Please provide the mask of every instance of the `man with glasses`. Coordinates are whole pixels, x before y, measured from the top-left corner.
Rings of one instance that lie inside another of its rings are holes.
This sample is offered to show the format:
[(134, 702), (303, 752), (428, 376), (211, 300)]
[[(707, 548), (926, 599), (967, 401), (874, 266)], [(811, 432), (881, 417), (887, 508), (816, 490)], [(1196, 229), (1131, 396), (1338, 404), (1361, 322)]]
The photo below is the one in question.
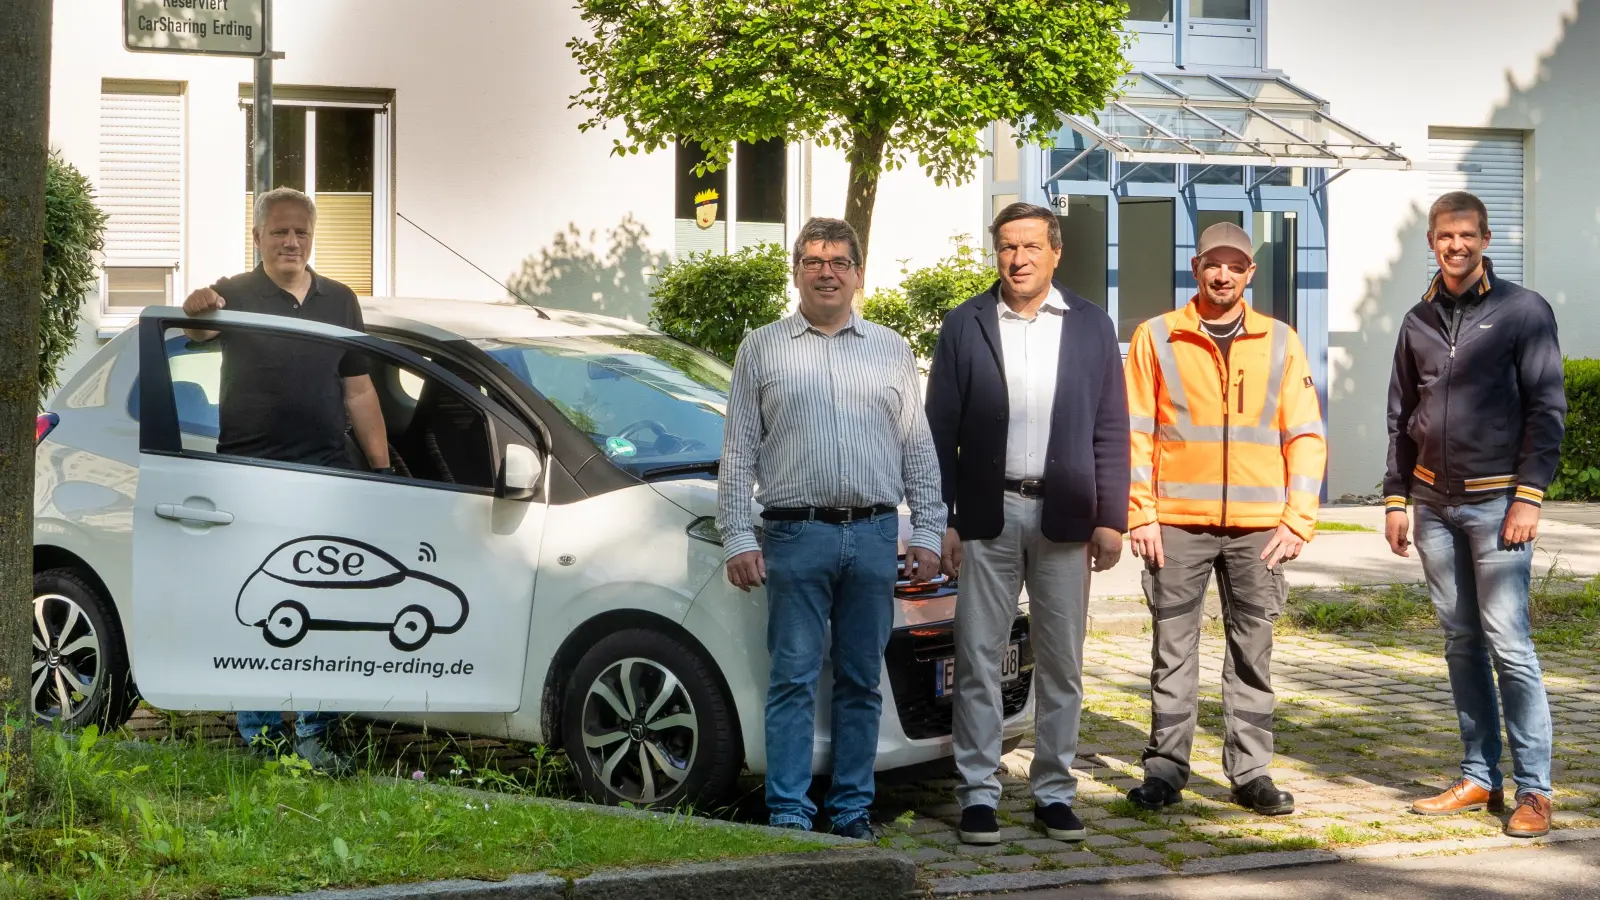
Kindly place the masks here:
[[(907, 565), (913, 583), (935, 575), (945, 518), (936, 457), (923, 413), (914, 356), (902, 336), (859, 317), (851, 303), (862, 281), (860, 244), (853, 229), (842, 220), (817, 218), (806, 222), (794, 244), (794, 278), (801, 299), (796, 313), (752, 332), (738, 350), (730, 392), (720, 474), (718, 525), (723, 535), (729, 581), (745, 591), (766, 584), (771, 668), (765, 713), (766, 795), (771, 825), (808, 830), (818, 809), (806, 794), (812, 778), (816, 689), (825, 652), (832, 660), (832, 783), (825, 802), (835, 834), (871, 839), (869, 818), (882, 699), (879, 687), (883, 656), (892, 623), (901, 500), (909, 502), (912, 525)], [(759, 538), (752, 522), (751, 490), (763, 509)]]
[(1033, 689), (1036, 705), (1036, 745), (1030, 773), (1036, 820), (1051, 839), (1082, 840), (1086, 829), (1072, 811), (1076, 782), (1069, 768), (1076, 754), (1082, 698), (1082, 660), (1090, 571), (1105, 571), (1118, 561), (1126, 519), (1129, 478), (1129, 424), (1120, 352), (1113, 324), (1104, 311), (1052, 281), (1063, 243), (1058, 220), (1050, 209), (1019, 202), (1002, 209), (991, 227), (999, 279), (989, 290), (972, 298), (945, 317), (930, 373), (927, 408), (942, 475), (943, 495), (950, 511), (942, 562), (947, 575), (960, 574), (962, 590), (956, 607), (954, 745), (961, 781), (956, 794), (963, 808), (958, 837), (968, 844), (1000, 842), (998, 769), (1002, 746), (1002, 693), (1013, 623), (1024, 584), (1029, 594), (1034, 654)]

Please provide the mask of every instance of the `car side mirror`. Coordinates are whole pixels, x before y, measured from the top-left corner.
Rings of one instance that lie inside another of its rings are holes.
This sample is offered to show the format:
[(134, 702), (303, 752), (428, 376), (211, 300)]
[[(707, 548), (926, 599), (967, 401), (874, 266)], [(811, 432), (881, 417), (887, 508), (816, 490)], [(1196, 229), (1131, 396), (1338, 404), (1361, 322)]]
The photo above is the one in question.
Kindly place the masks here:
[(515, 500), (532, 500), (535, 496), (535, 489), (542, 474), (542, 461), (535, 451), (520, 443), (507, 443), (500, 473), (499, 496), (504, 499)]

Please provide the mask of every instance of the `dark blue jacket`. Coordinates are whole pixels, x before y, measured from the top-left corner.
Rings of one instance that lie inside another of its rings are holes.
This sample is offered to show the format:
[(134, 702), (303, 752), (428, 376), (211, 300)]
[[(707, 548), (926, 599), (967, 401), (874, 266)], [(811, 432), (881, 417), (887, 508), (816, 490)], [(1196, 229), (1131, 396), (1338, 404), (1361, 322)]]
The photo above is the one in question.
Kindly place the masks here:
[[(1105, 312), (1059, 284), (1055, 287), (1066, 301), (1046, 464), (1041, 531), (1048, 540), (1067, 543), (1087, 541), (1096, 526), (1126, 531), (1130, 474), (1129, 423), (1123, 367), (1115, 327)], [(1009, 404), (999, 329), (999, 281), (987, 291), (966, 301), (945, 316), (929, 374), (926, 411), (940, 463), (944, 499), (949, 508), (949, 522), (963, 539), (991, 539), (1001, 534)]]
[(1441, 276), (1436, 276), (1423, 299), (1407, 313), (1400, 326), (1390, 383), (1388, 413), (1389, 456), (1384, 486), (1387, 507), (1403, 509), (1407, 500), (1450, 506), (1504, 495), (1539, 506), (1558, 469), (1567, 408), (1556, 320), (1550, 305), (1539, 294), (1494, 275), (1492, 263), (1484, 258), (1484, 277), (1467, 291), (1466, 307), (1454, 316), (1443, 315), (1442, 304), (1456, 304), (1444, 295)]

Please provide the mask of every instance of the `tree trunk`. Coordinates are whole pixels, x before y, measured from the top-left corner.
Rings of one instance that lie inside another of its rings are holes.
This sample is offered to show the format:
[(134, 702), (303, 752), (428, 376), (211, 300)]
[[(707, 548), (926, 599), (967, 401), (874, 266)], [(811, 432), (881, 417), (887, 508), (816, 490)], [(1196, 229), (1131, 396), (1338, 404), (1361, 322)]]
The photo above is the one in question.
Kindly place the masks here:
[(30, 796), (32, 782), (30, 665), (32, 661), (32, 528), (35, 442), (33, 425), (38, 411), (39, 314), (42, 291), (44, 198), (48, 145), (48, 118), (52, 0), (9, 0), (0, 21), (0, 199), (0, 609), (7, 610), (0, 618), (0, 702), (5, 716), (0, 731), (0, 773), (7, 798), (0, 806), (7, 814), (18, 814)]
[(846, 153), (850, 166), (850, 177), (847, 193), (844, 218), (856, 231), (860, 241), (863, 269), (867, 260), (871, 225), (880, 176), (880, 168), (888, 134), (886, 129), (875, 129), (858, 137)]

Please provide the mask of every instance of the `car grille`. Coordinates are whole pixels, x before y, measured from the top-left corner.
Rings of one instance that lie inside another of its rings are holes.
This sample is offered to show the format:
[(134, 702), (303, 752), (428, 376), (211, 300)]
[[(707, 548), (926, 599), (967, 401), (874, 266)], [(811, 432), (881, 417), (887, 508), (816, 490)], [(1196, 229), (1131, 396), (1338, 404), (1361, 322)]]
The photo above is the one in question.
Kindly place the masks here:
[[(899, 629), (891, 634), (885, 657), (896, 709), (904, 734), (911, 739), (925, 739), (949, 736), (953, 729), (953, 697), (935, 697), (935, 660), (954, 657), (954, 626), (950, 621), (936, 624)], [(1033, 658), (1029, 636), (1029, 619), (1019, 615), (1014, 622), (1010, 640), (1019, 644), (1019, 678), (1002, 689), (1003, 717), (1008, 718), (1020, 712), (1025, 706), (1031, 685)]]

